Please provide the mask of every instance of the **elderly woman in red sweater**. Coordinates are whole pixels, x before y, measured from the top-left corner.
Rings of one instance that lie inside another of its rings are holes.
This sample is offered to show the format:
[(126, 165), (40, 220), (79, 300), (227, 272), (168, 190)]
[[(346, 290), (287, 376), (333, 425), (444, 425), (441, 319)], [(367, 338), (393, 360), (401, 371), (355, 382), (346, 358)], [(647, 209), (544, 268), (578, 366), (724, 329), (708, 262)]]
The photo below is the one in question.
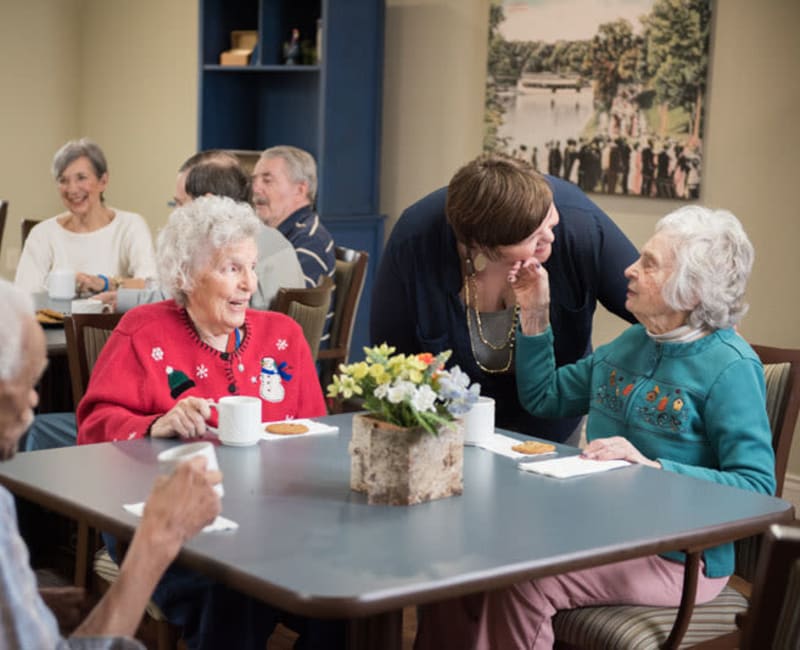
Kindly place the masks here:
[(311, 353), (298, 323), (280, 313), (251, 310), (248, 302), (256, 289), (257, 233), (263, 226), (248, 205), (219, 197), (202, 197), (174, 211), (158, 238), (157, 257), (161, 284), (174, 299), (139, 307), (125, 314), (102, 351), (77, 414), (79, 444), (145, 437), (202, 437), (214, 416), (208, 402), (227, 395), (245, 395), (261, 397), (263, 421), (325, 415), (324, 400)]
[[(311, 353), (298, 323), (280, 313), (252, 310), (247, 306), (256, 287), (257, 248), (254, 237), (263, 226), (249, 205), (220, 197), (200, 197), (174, 211), (158, 238), (157, 260), (161, 285), (173, 299), (137, 307), (125, 314), (107, 342), (93, 370), (87, 391), (77, 410), (78, 444), (140, 438), (145, 436), (193, 438), (205, 435), (213, 416), (208, 402), (229, 394), (261, 397), (263, 420), (321, 416), (327, 412)], [(179, 566), (170, 567), (152, 597), (173, 624), (182, 626), (184, 639), (191, 650), (234, 646), (262, 650), (273, 628), (285, 616), (280, 611)], [(313, 647), (316, 635), (331, 639), (331, 647), (340, 647), (344, 638), (344, 625), (296, 618), (290, 622), (301, 635), (298, 647)], [(117, 560), (115, 539), (104, 535), (112, 557)]]

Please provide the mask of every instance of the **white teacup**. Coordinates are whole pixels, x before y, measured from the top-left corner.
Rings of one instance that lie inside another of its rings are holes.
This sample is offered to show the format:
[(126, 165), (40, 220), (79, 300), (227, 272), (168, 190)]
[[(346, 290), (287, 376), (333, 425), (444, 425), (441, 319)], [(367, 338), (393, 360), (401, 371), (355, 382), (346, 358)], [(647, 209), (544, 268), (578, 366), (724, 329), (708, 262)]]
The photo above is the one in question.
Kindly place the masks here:
[(468, 412), (463, 416), (464, 428), (464, 440), (465, 444), (472, 445), (480, 444), (486, 441), (494, 434), (495, 426), (495, 400), (489, 397), (481, 396)]
[(71, 314), (82, 314), (103, 313), (105, 310), (105, 306), (102, 301), (95, 299), (79, 299), (71, 301)]
[(220, 440), (223, 444), (237, 446), (247, 446), (256, 444), (261, 438), (261, 426), (262, 404), (260, 398), (245, 396), (227, 396), (221, 398), (215, 403), (211, 403), (212, 408), (217, 408), (219, 415), (218, 434)]
[(75, 297), (76, 293), (76, 276), (74, 271), (67, 269), (54, 269), (47, 276), (46, 284), (49, 297), (56, 300), (69, 300)]
[[(206, 470), (218, 470), (218, 463), (216, 453), (212, 443), (205, 441), (176, 446), (159, 453), (157, 457), (159, 465), (159, 469), (162, 474), (172, 474), (175, 470), (177, 465), (197, 456), (204, 456), (207, 460)], [(214, 489), (220, 497), (224, 496), (223, 484), (219, 483), (214, 486)]]

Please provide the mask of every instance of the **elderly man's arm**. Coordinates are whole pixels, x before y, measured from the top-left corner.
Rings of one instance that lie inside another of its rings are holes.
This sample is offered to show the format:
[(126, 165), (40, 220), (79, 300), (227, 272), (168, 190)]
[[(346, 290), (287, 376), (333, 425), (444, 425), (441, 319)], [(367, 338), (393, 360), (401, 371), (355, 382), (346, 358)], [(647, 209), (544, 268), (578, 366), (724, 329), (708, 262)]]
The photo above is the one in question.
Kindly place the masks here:
[(220, 472), (205, 472), (205, 459), (197, 458), (180, 464), (172, 477), (158, 479), (146, 504), (143, 517), (121, 566), (119, 578), (109, 589), (87, 618), (75, 631), (74, 636), (130, 636), (134, 634), (153, 591), (164, 572), (177, 555), (184, 542), (193, 536), (214, 519), (220, 511), (220, 500), (211, 487), (221, 479)]

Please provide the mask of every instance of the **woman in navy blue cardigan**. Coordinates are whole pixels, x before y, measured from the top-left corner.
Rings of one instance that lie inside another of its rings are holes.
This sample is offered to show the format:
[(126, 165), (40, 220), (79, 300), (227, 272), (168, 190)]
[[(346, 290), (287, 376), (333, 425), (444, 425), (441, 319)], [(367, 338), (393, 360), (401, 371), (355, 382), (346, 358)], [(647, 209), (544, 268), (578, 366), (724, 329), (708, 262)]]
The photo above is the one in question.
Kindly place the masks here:
[(613, 313), (630, 322), (635, 320), (625, 308), (626, 282), (622, 271), (639, 256), (634, 246), (610, 218), (574, 184), (535, 172), (528, 163), (498, 154), (482, 155), (460, 169), (446, 188), (435, 191), (405, 210), (392, 232), (384, 251), (372, 294), (370, 330), (373, 344), (386, 342), (404, 353), (454, 351), (451, 360), (482, 385), (482, 394), (495, 398), (497, 426), (557, 441), (566, 441), (578, 426), (578, 419), (545, 419), (532, 416), (519, 405), (513, 361), (517, 318), (513, 291), (506, 279), (513, 262), (534, 256), (547, 268), (551, 283), (550, 319), (555, 337), (556, 360), (559, 366), (576, 361), (591, 352), (592, 319), (598, 302)]

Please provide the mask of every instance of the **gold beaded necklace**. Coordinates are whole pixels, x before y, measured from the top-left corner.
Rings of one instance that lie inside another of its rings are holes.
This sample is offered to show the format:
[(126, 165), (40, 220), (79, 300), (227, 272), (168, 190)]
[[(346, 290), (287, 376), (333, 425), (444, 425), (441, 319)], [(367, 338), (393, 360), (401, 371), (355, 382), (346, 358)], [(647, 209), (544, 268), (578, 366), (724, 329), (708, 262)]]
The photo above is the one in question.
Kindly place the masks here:
[[(492, 374), (501, 374), (509, 371), (513, 362), (516, 331), (519, 319), (519, 305), (515, 303), (513, 316), (510, 328), (501, 344), (495, 344), (487, 339), (484, 333), (480, 313), (477, 307), (477, 286), (474, 273), (466, 276), (464, 288), (466, 316), (471, 348), (476, 363), (482, 371)], [(504, 366), (500, 368), (490, 368), (482, 364), (475, 349), (473, 326), (473, 319), (477, 326), (477, 333), (481, 342), (490, 349), (496, 351), (508, 350), (508, 357)], [(470, 297), (470, 286), (471, 282), (475, 299), (474, 304)]]

